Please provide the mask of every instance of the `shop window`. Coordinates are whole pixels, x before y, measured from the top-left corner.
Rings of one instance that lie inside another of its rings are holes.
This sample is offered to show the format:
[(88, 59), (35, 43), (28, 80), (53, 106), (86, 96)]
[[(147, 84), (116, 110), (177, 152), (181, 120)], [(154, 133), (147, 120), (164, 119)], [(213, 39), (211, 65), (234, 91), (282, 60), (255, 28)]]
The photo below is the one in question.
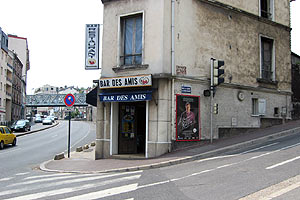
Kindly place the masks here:
[(267, 19), (273, 20), (273, 19), (274, 13), (273, 15), (274, 9), (274, 0), (260, 0), (260, 16)]
[(271, 39), (264, 37), (260, 37), (261, 42), (260, 46), (261, 46), (260, 52), (261, 51), (261, 67), (260, 75), (262, 80), (269, 81), (275, 81), (275, 64), (274, 59), (275, 61), (274, 49), (273, 45), (274, 41)]
[(141, 65), (142, 63), (142, 47), (143, 41), (142, 43), (143, 33), (143, 18), (142, 14), (135, 14), (137, 15), (132, 15), (124, 17), (121, 17), (120, 23), (121, 33), (121, 38), (120, 59), (120, 65), (126, 66), (135, 65)]

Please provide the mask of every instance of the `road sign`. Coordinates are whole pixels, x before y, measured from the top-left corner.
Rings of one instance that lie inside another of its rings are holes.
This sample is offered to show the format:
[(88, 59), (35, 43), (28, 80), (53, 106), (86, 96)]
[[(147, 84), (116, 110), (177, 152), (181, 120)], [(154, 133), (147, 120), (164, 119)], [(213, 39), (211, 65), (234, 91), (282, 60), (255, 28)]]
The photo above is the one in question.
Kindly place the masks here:
[(75, 102), (75, 98), (73, 94), (67, 94), (64, 99), (64, 101), (65, 105), (69, 107), (73, 106)]

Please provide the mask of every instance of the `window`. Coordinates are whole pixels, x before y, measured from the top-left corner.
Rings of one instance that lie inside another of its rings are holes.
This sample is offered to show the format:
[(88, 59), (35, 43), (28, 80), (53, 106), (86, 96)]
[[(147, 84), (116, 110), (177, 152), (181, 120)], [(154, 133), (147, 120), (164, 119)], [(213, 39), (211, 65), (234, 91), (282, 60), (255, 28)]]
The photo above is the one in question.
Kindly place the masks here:
[(273, 15), (274, 17), (273, 10), (274, 10), (273, 7), (274, 7), (273, 0), (260, 0), (260, 16), (264, 18), (266, 18), (272, 20), (273, 20)]
[(269, 81), (275, 81), (275, 72), (274, 74), (275, 66), (273, 61), (274, 59), (274, 55), (273, 50), (274, 52), (273, 45), (273, 40), (268, 38), (262, 37), (261, 38), (261, 79), (263, 79)]
[(122, 43), (120, 57), (120, 64), (123, 65), (138, 65), (142, 64), (142, 37), (143, 33), (142, 22), (142, 14), (138, 14), (136, 15), (122, 17), (120, 23), (121, 21), (121, 41)]
[(257, 116), (261, 115), (265, 115), (266, 109), (266, 100), (264, 99), (252, 98), (252, 115)]

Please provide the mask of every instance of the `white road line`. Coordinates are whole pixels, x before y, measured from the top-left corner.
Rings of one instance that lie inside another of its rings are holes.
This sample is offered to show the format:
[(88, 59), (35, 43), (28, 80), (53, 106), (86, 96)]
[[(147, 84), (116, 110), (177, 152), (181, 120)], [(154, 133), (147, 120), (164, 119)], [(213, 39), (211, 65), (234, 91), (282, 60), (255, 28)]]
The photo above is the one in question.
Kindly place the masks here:
[(5, 151), (0, 153), (0, 155), (2, 155), (13, 152), (20, 150), (22, 149), (20, 148), (15, 148), (12, 150)]
[[(75, 143), (76, 144), (71, 145), (70, 149), (71, 149), (83, 140), (88, 136), (91, 128), (89, 127), (91, 126), (88, 126), (89, 128), (85, 136)], [(67, 151), (68, 151), (68, 149), (64, 150)]]
[(26, 172), (22, 173), (17, 173), (16, 176), (20, 176), (29, 174), (31, 172)]
[[(44, 192), (37, 193), (25, 195), (23, 196), (14, 197), (6, 200), (25, 200), (23, 199), (29, 200), (41, 198), (48, 197), (56, 195), (65, 194), (75, 192), (92, 188), (94, 188), (110, 184), (118, 183), (124, 181), (129, 181), (139, 179), (141, 175), (133, 175), (135, 176), (124, 177), (116, 179), (105, 181), (104, 181), (97, 183), (87, 184), (74, 187), (70, 187), (66, 188), (52, 190)], [(115, 188), (114, 188), (109, 189), (113, 192), (115, 190), (116, 192)], [(76, 196), (74, 197), (71, 198), (81, 199)], [(83, 194), (85, 195), (89, 195), (94, 193), (87, 193), (89, 194)], [(92, 199), (90, 198), (81, 198), (84, 199)], [(108, 193), (111, 195), (114, 195), (110, 193)], [(78, 196), (82, 196), (84, 195), (80, 195)], [(136, 185), (137, 187), (137, 184), (133, 184)], [(101, 191), (102, 192), (106, 190)]]
[(251, 194), (239, 199), (240, 200), (269, 200), (280, 196), (290, 191), (300, 187), (300, 175), (296, 176), (281, 182), (266, 188)]
[(54, 177), (59, 176), (65, 176), (74, 175), (76, 174), (66, 173), (59, 173), (55, 174), (51, 174), (43, 175), (32, 176), (24, 178), (24, 180), (28, 180), (42, 178)]
[(267, 145), (256, 148), (246, 151), (236, 154), (230, 155), (219, 156), (210, 158), (203, 159), (196, 162), (202, 162), (210, 160), (220, 159), (224, 158), (233, 157), (241, 155), (255, 151), (268, 147), (278, 144), (280, 142), (275, 142), (277, 143), (274, 143)]
[(15, 177), (6, 177), (8, 178), (4, 178), (0, 179), (0, 182), (4, 181), (8, 181), (13, 179)]
[(272, 169), (285, 164), (292, 162), (296, 160), (300, 159), (300, 156), (293, 158), (282, 162), (268, 167), (266, 168), (267, 170)]
[(119, 187), (112, 188), (101, 191), (95, 192), (90, 193), (77, 196), (68, 198), (63, 199), (65, 200), (70, 200), (87, 199), (91, 200), (95, 199), (98, 199), (106, 197), (128, 192), (135, 191), (137, 188), (138, 184), (136, 183), (137, 184), (132, 184)]
[[(94, 181), (99, 179), (108, 178), (106, 177), (98, 177), (97, 176), (93, 177), (81, 178), (71, 180), (59, 181), (61, 182), (56, 181), (51, 183), (45, 184), (41, 184), (34, 186), (36, 187), (31, 187), (30, 190), (34, 190), (36, 190), (50, 187), (54, 186), (58, 186), (66, 184), (70, 184), (87, 181)], [(30, 189), (26, 188), (20, 188), (22, 189), (18, 189), (6, 190), (1, 192), (0, 195), (1, 196), (18, 193), (22, 192), (27, 191)], [(127, 178), (125, 177), (126, 178), (115, 179), (118, 180), (122, 180)], [(117, 173), (119, 174), (115, 174), (115, 176), (121, 175), (123, 174)], [(135, 176), (139, 176), (141, 175), (137, 175)], [(133, 174), (135, 173), (130, 173)], [(110, 177), (112, 177), (111, 175)]]
[(126, 172), (110, 174), (94, 175), (96, 174), (84, 174), (80, 175), (76, 174), (73, 175), (60, 177), (48, 178), (41, 179), (29, 181), (21, 182), (10, 185), (7, 186), (12, 187), (14, 187), (20, 185), (25, 185), (38, 183), (50, 181), (57, 181), (63, 179), (67, 179), (76, 178), (80, 180), (80, 179), (84, 179), (81, 177), (88, 177), (85, 179), (89, 179), (91, 180), (96, 179), (100, 179), (112, 177), (124, 175), (139, 173), (143, 172), (141, 171), (134, 171), (132, 172)]

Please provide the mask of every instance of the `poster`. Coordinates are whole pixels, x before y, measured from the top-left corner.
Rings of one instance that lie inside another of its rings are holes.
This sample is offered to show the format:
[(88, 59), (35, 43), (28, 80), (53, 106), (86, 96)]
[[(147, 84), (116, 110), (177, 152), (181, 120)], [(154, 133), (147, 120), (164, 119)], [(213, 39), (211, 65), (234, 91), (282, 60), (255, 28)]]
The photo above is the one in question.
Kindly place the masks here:
[(198, 96), (186, 95), (176, 95), (176, 141), (199, 141), (200, 139), (200, 97)]

